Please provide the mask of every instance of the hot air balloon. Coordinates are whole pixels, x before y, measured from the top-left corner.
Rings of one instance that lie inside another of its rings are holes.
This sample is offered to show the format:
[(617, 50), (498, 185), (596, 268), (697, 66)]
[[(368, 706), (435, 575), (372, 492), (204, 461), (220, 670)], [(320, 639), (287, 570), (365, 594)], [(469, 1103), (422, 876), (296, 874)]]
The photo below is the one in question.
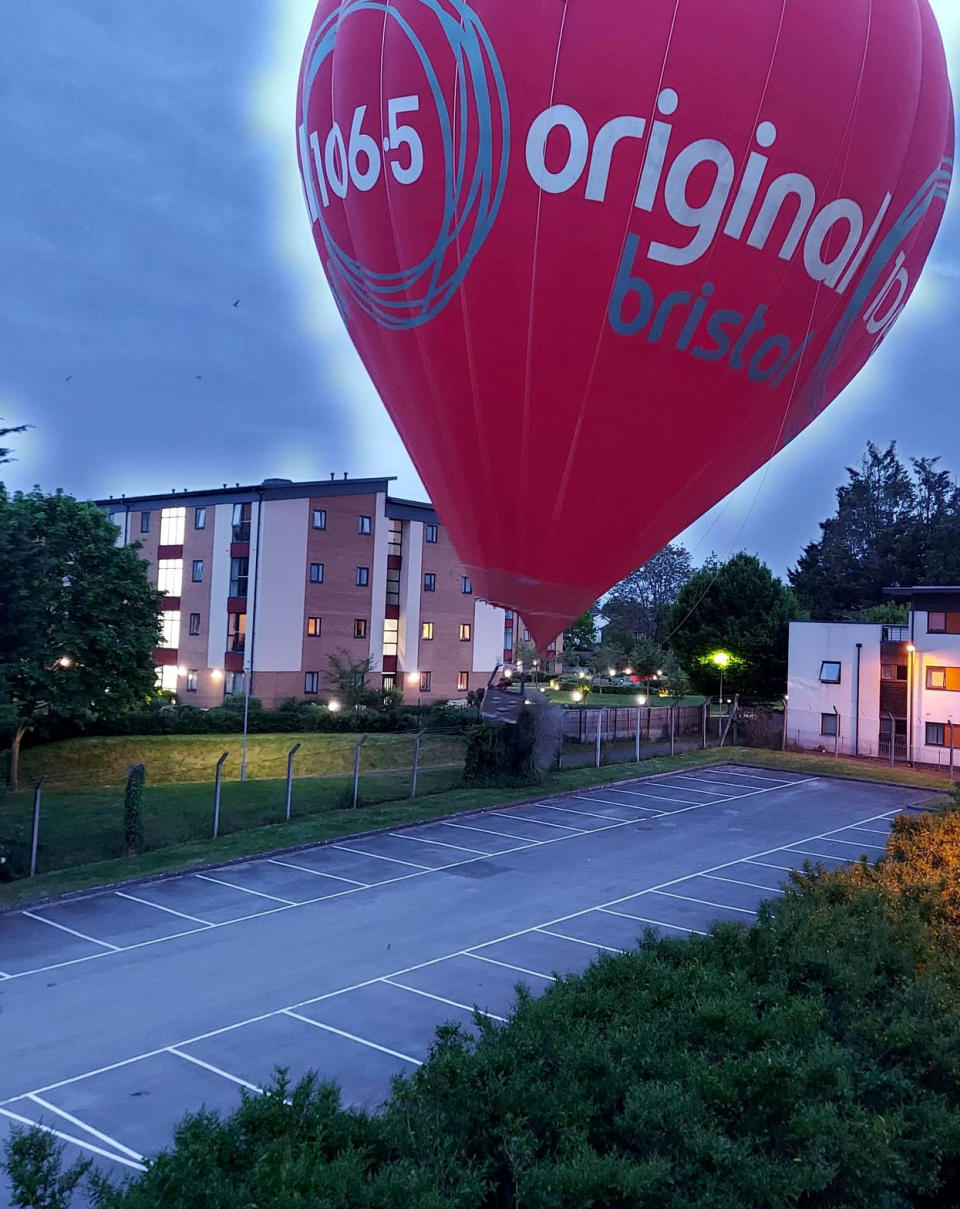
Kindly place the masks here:
[(800, 433), (847, 385), (889, 333), (915, 286), (942, 217), (951, 179), (954, 141), (952, 101), (941, 38), (927, 0), (643, 0), (320, 0), (307, 43), (299, 83), (297, 146), (306, 202), (318, 253), (347, 328), (481, 597), (520, 611), (538, 644), (545, 645), (614, 582), (649, 557)]

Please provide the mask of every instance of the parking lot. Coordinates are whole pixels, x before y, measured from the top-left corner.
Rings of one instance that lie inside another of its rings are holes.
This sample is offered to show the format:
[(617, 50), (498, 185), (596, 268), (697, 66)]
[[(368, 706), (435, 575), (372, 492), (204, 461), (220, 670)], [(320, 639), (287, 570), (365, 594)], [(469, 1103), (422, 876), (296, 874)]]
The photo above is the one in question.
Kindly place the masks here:
[(311, 1069), (340, 1083), (345, 1103), (375, 1108), (388, 1095), (393, 1075), (414, 1071), (427, 1055), (437, 1025), (452, 1021), (471, 1028), (474, 1005), (498, 1021), (509, 1016), (519, 981), (541, 994), (558, 974), (577, 973), (599, 955), (631, 948), (647, 926), (672, 937), (705, 931), (718, 918), (750, 923), (761, 900), (777, 896), (788, 871), (808, 860), (831, 867), (882, 854), (892, 817), (930, 792), (723, 765), (647, 779), (235, 864), (0, 915), (0, 1129), (38, 1122), (61, 1135), (71, 1157), (84, 1153), (118, 1176), (130, 1174), (170, 1141), (175, 1124), (189, 1108), (235, 1108), (242, 1086), (256, 1092), (280, 1064), (295, 1078)]

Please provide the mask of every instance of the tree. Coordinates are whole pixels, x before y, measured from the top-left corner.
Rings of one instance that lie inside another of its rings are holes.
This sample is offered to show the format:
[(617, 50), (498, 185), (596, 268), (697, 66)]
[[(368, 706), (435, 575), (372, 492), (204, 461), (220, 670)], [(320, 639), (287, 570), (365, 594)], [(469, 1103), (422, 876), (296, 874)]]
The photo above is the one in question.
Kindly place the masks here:
[(378, 695), (367, 686), (366, 682), (373, 669), (372, 658), (356, 659), (348, 649), (341, 649), (328, 657), (329, 668), (325, 675), (326, 682), (333, 690), (340, 704), (351, 710), (361, 705), (369, 705), (378, 703)]
[[(21, 425), (14, 427), (0, 427), (0, 441), (12, 434), (19, 434), (26, 431), (31, 425)], [(0, 446), (0, 464), (9, 462), (15, 459), (11, 458), (12, 449)]]
[(16, 789), (20, 744), (27, 730), (58, 723), (78, 724), (117, 716), (148, 701), (156, 688), (154, 649), (160, 642), (160, 594), (148, 583), (146, 563), (139, 557), (136, 546), (116, 546), (117, 529), (99, 508), (61, 493), (46, 495), (39, 490), (10, 496), (0, 484), (0, 718), (10, 731), (9, 784)]
[(687, 582), (668, 616), (672, 647), (693, 684), (702, 691), (716, 694), (719, 684), (719, 667), (702, 661), (712, 653), (722, 649), (735, 657), (724, 671), (724, 689), (756, 696), (780, 695), (786, 686), (788, 621), (801, 615), (795, 596), (757, 557), (740, 552), (724, 564), (713, 558)]
[(123, 820), (125, 851), (127, 855), (134, 855), (142, 851), (144, 844), (142, 809), (146, 769), (143, 762), (129, 767), (125, 788), (124, 801), (124, 816)]
[(691, 556), (683, 546), (669, 544), (639, 568), (617, 584), (603, 603), (602, 610), (609, 623), (607, 630), (611, 642), (614, 635), (629, 648), (637, 638), (648, 638), (662, 646), (666, 633), (665, 625), (667, 612), (690, 577), (693, 571)]
[(574, 621), (568, 630), (564, 632), (563, 638), (565, 654), (570, 653), (592, 651), (596, 641), (596, 627), (593, 609), (587, 611)]

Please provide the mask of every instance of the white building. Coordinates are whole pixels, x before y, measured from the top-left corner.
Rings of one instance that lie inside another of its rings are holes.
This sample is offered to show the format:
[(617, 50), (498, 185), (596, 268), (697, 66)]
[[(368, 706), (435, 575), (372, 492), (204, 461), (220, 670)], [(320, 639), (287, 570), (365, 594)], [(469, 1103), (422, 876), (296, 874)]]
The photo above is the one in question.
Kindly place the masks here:
[(910, 608), (908, 625), (848, 623), (794, 622), (790, 623), (786, 743), (801, 749), (913, 762), (947, 768), (960, 763), (960, 604), (960, 585), (887, 589), (887, 595), (906, 602)]

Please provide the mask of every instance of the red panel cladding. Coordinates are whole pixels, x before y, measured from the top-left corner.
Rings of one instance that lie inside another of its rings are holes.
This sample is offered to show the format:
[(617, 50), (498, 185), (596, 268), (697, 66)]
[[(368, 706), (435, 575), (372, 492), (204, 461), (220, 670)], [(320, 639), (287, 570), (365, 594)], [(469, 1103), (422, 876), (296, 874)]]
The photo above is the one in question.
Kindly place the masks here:
[(386, 605), (384, 615), (386, 619), (399, 619), (400, 614), (399, 605)]
[(402, 556), (396, 555), (388, 555), (387, 566), (388, 570), (400, 570), (402, 567)]
[(227, 603), (227, 613), (239, 613), (246, 614), (248, 610), (248, 597), (229, 597)]
[(157, 549), (157, 560), (164, 560), (183, 559), (183, 544), (175, 545), (159, 545)]
[(164, 647), (154, 648), (154, 662), (155, 666), (170, 666), (178, 664), (178, 650), (174, 648)]
[(249, 558), (250, 548), (249, 542), (232, 542), (230, 548), (230, 558)]
[(161, 604), (162, 611), (179, 611), (181, 607), (181, 597), (168, 595), (163, 597)]
[(382, 669), (383, 673), (397, 673), (398, 656), (385, 656), (382, 657)]
[(244, 656), (242, 652), (226, 652), (224, 658), (225, 671), (235, 672), (244, 670), (243, 662)]

